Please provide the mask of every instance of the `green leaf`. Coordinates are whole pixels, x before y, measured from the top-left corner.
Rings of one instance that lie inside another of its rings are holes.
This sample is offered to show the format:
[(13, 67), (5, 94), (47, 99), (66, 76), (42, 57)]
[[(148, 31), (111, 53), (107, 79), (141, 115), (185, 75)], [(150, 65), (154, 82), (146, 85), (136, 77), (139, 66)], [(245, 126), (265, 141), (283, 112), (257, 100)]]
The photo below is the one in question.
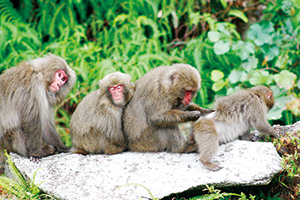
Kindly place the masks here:
[(220, 0), (221, 4), (222, 4), (223, 8), (227, 8), (228, 5), (226, 0)]
[(285, 109), (286, 111), (286, 104), (290, 99), (290, 97), (284, 96), (277, 97), (275, 94), (275, 98), (276, 100), (274, 105), (268, 112), (268, 119), (276, 120), (281, 118), (282, 117), (282, 113)]
[(289, 70), (285, 70), (281, 71), (279, 74), (275, 74), (274, 76), (274, 79), (277, 85), (281, 88), (286, 88), (284, 89), (289, 90), (293, 87), (294, 87), (297, 76), (293, 73), (288, 71)]
[(212, 79), (215, 83), (216, 82), (223, 78), (224, 77), (224, 73), (221, 71), (217, 70), (213, 70), (211, 73), (211, 81)]
[(215, 31), (209, 31), (208, 33), (208, 37), (211, 42), (215, 42), (219, 41), (219, 40), (221, 36), (221, 34), (219, 32)]
[(114, 19), (113, 26), (116, 26), (117, 22), (120, 22), (122, 24), (128, 17), (129, 16), (125, 14), (121, 14), (119, 15)]
[(176, 29), (179, 25), (179, 22), (177, 14), (174, 10), (171, 12), (173, 25)]
[(248, 23), (248, 19), (245, 14), (241, 11), (236, 9), (232, 9), (234, 10), (230, 10), (228, 14), (232, 16), (238, 17), (239, 18), (245, 22), (246, 23)]
[(226, 53), (230, 50), (230, 42), (226, 41), (217, 41), (219, 42), (215, 43), (213, 47), (214, 47), (214, 52), (218, 55), (222, 55)]
[(235, 69), (231, 71), (228, 77), (229, 82), (232, 84), (234, 84), (241, 80), (242, 73), (246, 73), (245, 72), (236, 70)]
[(225, 81), (221, 79), (222, 80), (217, 81), (219, 82), (214, 83), (212, 87), (213, 91), (217, 92), (218, 91), (225, 87), (227, 83), (227, 81)]
[(272, 75), (270, 75), (268, 71), (254, 71), (251, 76), (249, 80), (249, 82), (253, 85), (258, 85), (263, 84), (270, 85), (272, 83), (273, 79)]
[(244, 62), (241, 64), (242, 68), (246, 70), (248, 72), (252, 71), (253, 69), (257, 68), (258, 60), (258, 59), (253, 56), (251, 57), (247, 57), (249, 58), (245, 61), (247, 62)]
[[(189, 13), (190, 22), (192, 25), (196, 25), (200, 22), (201, 16), (199, 12), (193, 12)], [(178, 18), (177, 19), (178, 21)]]
[(262, 52), (264, 52), (268, 57), (268, 61), (273, 60), (274, 57), (278, 57), (279, 53), (280, 53), (279, 51), (279, 47), (277, 46), (271, 46), (271, 47), (268, 45), (264, 45), (262, 49), (261, 48)]
[(262, 46), (265, 44), (272, 44), (273, 34), (274, 30), (273, 25), (271, 22), (267, 22), (260, 25), (257, 23), (251, 25), (249, 30), (247, 33), (247, 37), (252, 40), (254, 40), (254, 43), (258, 46)]
[(250, 54), (254, 54), (255, 52), (255, 45), (254, 47), (253, 43), (249, 42), (238, 41), (237, 43), (232, 46), (232, 49), (237, 51), (237, 55), (242, 59), (240, 60), (246, 60), (249, 56), (250, 58)]

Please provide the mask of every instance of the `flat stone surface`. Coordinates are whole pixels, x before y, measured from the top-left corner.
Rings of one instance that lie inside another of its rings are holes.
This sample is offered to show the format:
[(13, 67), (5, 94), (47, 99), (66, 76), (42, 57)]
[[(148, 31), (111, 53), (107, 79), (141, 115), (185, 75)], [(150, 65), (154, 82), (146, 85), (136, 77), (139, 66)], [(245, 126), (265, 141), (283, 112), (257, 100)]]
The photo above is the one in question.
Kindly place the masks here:
[(158, 198), (162, 198), (173, 193), (180, 193), (195, 187), (199, 188), (208, 184), (215, 184), (219, 187), (239, 185), (261, 185), (268, 184), (271, 180), (273, 176), (281, 170), (281, 159), (273, 145), (266, 142), (250, 142), (237, 140), (233, 142), (220, 146), (218, 153), (214, 158), (213, 162), (217, 162), (224, 168), (219, 171), (213, 172), (206, 170), (198, 159), (199, 155), (195, 153), (187, 154), (175, 154), (163, 152), (159, 153), (144, 153), (126, 152), (114, 155), (91, 155), (59, 154), (43, 158), (39, 164), (30, 162), (28, 159), (12, 153), (12, 159), (21, 172), (31, 178), (37, 169), (35, 180), (36, 185), (43, 182), (39, 187), (45, 192), (61, 199), (76, 200), (81, 200), (86, 199), (129, 200), (138, 199), (142, 197), (152, 198), (145, 188), (135, 185), (130, 185), (119, 188), (119, 187), (129, 183), (141, 184), (150, 190), (154, 197)]

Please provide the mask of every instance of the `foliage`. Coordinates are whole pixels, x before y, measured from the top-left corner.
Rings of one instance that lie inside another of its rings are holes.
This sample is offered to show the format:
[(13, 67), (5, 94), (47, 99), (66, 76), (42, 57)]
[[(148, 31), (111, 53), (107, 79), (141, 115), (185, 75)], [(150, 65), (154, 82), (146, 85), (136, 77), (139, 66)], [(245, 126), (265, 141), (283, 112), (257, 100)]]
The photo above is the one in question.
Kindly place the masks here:
[(70, 118), (76, 107), (85, 95), (98, 88), (97, 84), (99, 80), (109, 73), (119, 71), (131, 74), (134, 81), (153, 68), (158, 66), (181, 62), (190, 64), (196, 67), (202, 76), (202, 86), (197, 95), (195, 102), (201, 106), (211, 108), (215, 99), (221, 96), (228, 95), (239, 89), (251, 87), (260, 83), (271, 87), (276, 98), (275, 105), (269, 113), (270, 123), (290, 124), (300, 120), (300, 72), (299, 67), (300, 61), (299, 50), (300, 36), (299, 32), (300, 14), (300, 3), (296, 0), (264, 0), (238, 1), (216, 0), (119, 0), (115, 1), (103, 0), (77, 0), (61, 1), (51, 0), (43, 1), (22, 0), (16, 1), (0, 0), (0, 72), (15, 65), (24, 60), (30, 60), (44, 55), (49, 52), (62, 56), (77, 73), (77, 82), (65, 101), (56, 108), (56, 117), (57, 129), (61, 135), (64, 142), (70, 147), (71, 143), (68, 129)]
[(283, 169), (282, 173), (278, 175), (277, 180), (278, 184), (274, 188), (275, 191), (280, 191), (282, 199), (296, 199), (300, 197), (300, 131), (297, 133), (288, 133), (284, 136), (273, 141), (274, 144), (279, 152), (283, 153), (282, 159), (282, 163)]
[[(244, 193), (238, 194), (233, 193), (229, 193), (223, 192), (221, 194), (221, 190), (213, 188), (215, 187), (213, 186), (207, 186), (207, 188), (202, 191), (208, 191), (209, 194), (204, 195), (196, 197), (191, 198), (188, 200), (206, 200), (223, 199), (227, 199), (233, 196), (238, 197), (239, 200), (248, 200), (248, 199)], [(254, 200), (255, 198), (255, 196), (250, 195), (250, 196), (249, 200)]]
[(10, 156), (5, 151), (5, 155), (7, 158), (7, 163), (12, 174), (14, 178), (14, 179), (9, 178), (5, 176), (0, 176), (0, 182), (1, 188), (7, 192), (7, 196), (13, 195), (19, 199), (26, 199), (30, 200), (41, 199), (41, 198), (46, 199), (54, 199), (49, 195), (41, 194), (41, 192), (37, 185), (34, 182), (37, 170), (34, 174), (30, 182), (29, 180), (28, 180), (22, 175), (13, 162)]

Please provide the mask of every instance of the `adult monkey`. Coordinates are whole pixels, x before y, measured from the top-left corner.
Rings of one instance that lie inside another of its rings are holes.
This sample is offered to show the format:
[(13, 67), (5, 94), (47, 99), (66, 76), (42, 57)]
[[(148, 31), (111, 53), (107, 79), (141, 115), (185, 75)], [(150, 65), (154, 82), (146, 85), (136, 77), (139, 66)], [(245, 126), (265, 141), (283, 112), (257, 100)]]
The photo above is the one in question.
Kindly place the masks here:
[(39, 158), (53, 154), (56, 152), (66, 152), (70, 149), (64, 145), (54, 127), (54, 106), (62, 101), (72, 88), (76, 80), (76, 74), (68, 65), (65, 60), (57, 56), (51, 54), (44, 57), (21, 63), (17, 66), (6, 70), (0, 77), (0, 157), (2, 162), (4, 161), (3, 148), (10, 152), (14, 152), (29, 158), (34, 161), (39, 161)]
[(101, 153), (110, 154), (120, 153), (127, 148), (127, 143), (122, 128), (122, 118), (124, 107), (132, 97), (134, 90), (134, 85), (131, 81), (131, 75), (119, 72), (115, 72), (105, 76), (99, 83), (100, 89), (92, 92), (86, 96), (84, 98), (80, 103), (73, 114), (70, 124), (70, 133), (72, 140), (72, 147), (71, 151), (74, 153), (86, 155), (87, 154), (97, 154)]
[(140, 152), (158, 152), (162, 151), (175, 152), (185, 152), (187, 147), (187, 143), (178, 126), (179, 123), (191, 121), (195, 121), (203, 114), (209, 113), (212, 111), (199, 107), (198, 105), (191, 103), (192, 98), (195, 96), (200, 87), (201, 80), (199, 72), (192, 66), (185, 64), (175, 64), (171, 66), (160, 66), (148, 72), (135, 83), (136, 89), (132, 99), (126, 107), (124, 113), (124, 132), (128, 139), (130, 150)]

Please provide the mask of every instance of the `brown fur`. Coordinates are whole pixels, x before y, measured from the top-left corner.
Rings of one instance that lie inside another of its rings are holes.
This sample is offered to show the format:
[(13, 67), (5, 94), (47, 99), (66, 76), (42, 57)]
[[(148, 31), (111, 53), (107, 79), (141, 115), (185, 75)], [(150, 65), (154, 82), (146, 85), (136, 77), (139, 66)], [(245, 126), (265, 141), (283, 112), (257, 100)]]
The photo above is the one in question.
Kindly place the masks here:
[[(78, 106), (72, 117), (70, 124), (70, 132), (73, 145), (72, 152), (80, 154), (95, 154), (99, 153), (112, 154), (121, 152), (126, 149), (127, 145), (122, 129), (122, 123), (121, 119), (123, 114), (124, 107), (131, 98), (134, 91), (134, 86), (130, 81), (132, 76), (118, 72), (115, 72), (106, 76), (99, 82), (100, 88), (86, 96)], [(123, 102), (116, 104), (113, 100), (111, 95), (108, 90), (109, 86), (121, 84), (124, 86), (124, 98)]]
[(260, 85), (246, 90), (241, 90), (229, 96), (217, 99), (215, 106), (215, 112), (203, 118), (200, 118), (194, 125), (193, 129), (194, 138), (198, 146), (198, 151), (200, 154), (200, 160), (207, 169), (215, 171), (222, 168), (217, 165), (210, 162), (217, 151), (220, 143), (226, 143), (232, 141), (238, 137), (249, 138), (249, 133), (252, 128), (254, 128), (263, 133), (266, 133), (273, 136), (277, 136), (274, 130), (267, 121), (267, 113), (269, 109), (271, 109), (274, 104), (274, 97), (272, 92), (269, 88)]
[[(3, 149), (14, 152), (26, 157), (31, 157), (38, 158), (50, 155), (55, 153), (55, 151), (62, 152), (67, 152), (69, 148), (64, 145), (54, 127), (54, 106), (62, 101), (72, 88), (76, 80), (76, 74), (68, 65), (65, 60), (57, 56), (51, 54), (43, 58), (38, 58), (27, 62), (23, 62), (18, 65), (7, 70), (0, 76), (0, 143), (2, 162), (3, 160)], [(60, 69), (64, 70), (68, 78), (67, 82), (63, 85), (57, 93), (51, 93), (48, 88), (54, 77), (55, 72)]]
[(158, 152), (162, 151), (177, 152), (183, 152), (187, 146), (187, 142), (179, 129), (178, 124), (182, 122), (193, 121), (197, 120), (201, 114), (211, 112), (192, 103), (186, 106), (181, 103), (185, 95), (185, 91), (188, 89), (193, 91), (192, 98), (195, 96), (200, 87), (200, 83), (201, 81), (199, 73), (194, 67), (186, 64), (175, 64), (171, 66), (163, 66), (155, 68), (147, 73), (136, 82), (136, 90), (130, 103), (126, 106), (124, 114), (124, 130), (129, 142), (129, 149), (133, 151), (142, 152)]

